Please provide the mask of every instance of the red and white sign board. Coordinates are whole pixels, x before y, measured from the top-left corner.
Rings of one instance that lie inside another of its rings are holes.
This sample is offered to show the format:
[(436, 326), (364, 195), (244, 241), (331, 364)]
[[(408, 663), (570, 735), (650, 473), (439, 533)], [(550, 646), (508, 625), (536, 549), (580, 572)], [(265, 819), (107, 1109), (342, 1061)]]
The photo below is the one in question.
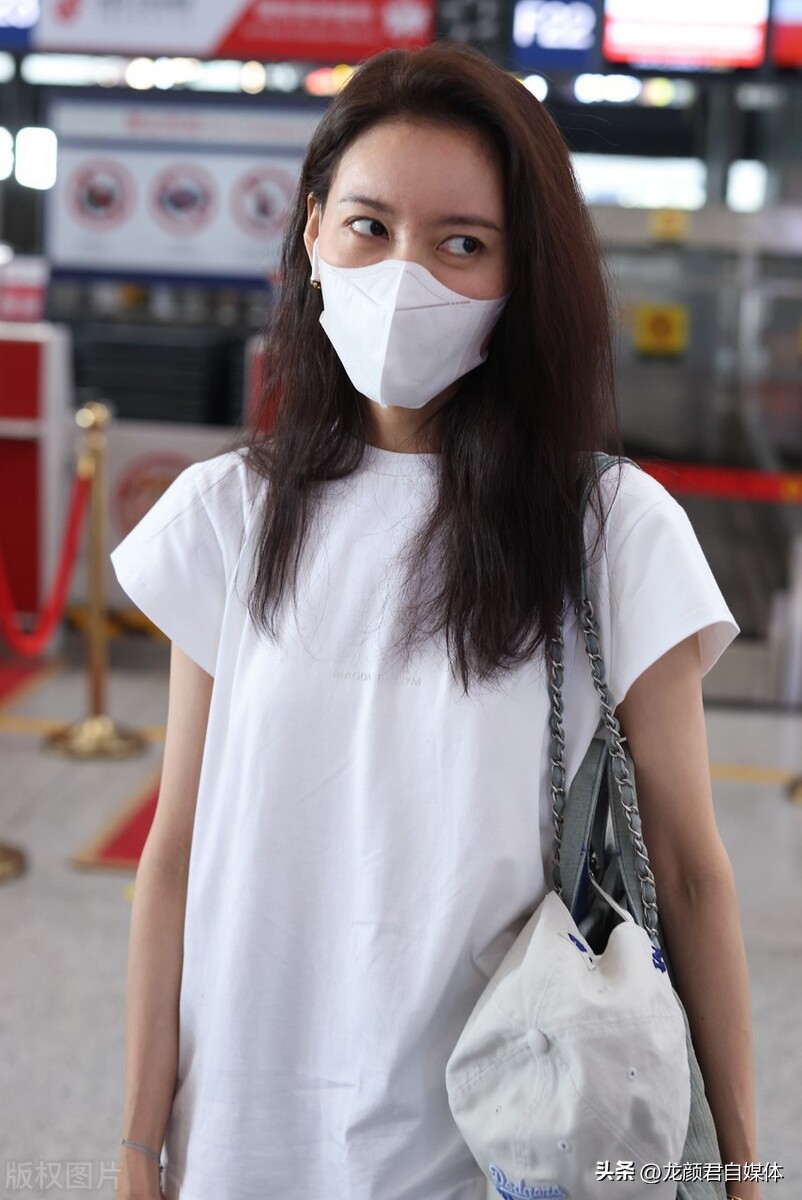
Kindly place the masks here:
[(605, 0), (603, 55), (608, 61), (680, 68), (752, 68), (761, 65), (764, 60), (768, 17), (768, 0), (675, 0), (669, 5), (663, 0)]
[(59, 139), (57, 182), (47, 196), (46, 247), (53, 269), (177, 277), (272, 279), (279, 264), (282, 239), (294, 196), (305, 146), (321, 111), (249, 109), (243, 106), (203, 106), (162, 103), (144, 105), (104, 100), (102, 104), (90, 101), (54, 100), (48, 118)]
[(434, 0), (215, 0), (176, 0), (161, 4), (147, 0), (42, 0), (40, 20), (32, 38), (37, 49), (132, 54), (189, 55), (201, 58), (298, 59), (350, 62), (389, 47), (412, 48), (427, 44), (434, 38)]
[(772, 54), (776, 66), (802, 68), (802, 0), (774, 0), (772, 15), (773, 21)]
[(60, 556), (71, 485), (71, 473), (68, 465), (70, 441), (76, 428), (73, 415), (71, 345), (68, 329), (44, 322), (0, 322), (0, 546), (16, 614), (39, 614), (50, 594)]
[(42, 320), (44, 314), (47, 286), (49, 278), (49, 262), (41, 256), (16, 256), (7, 263), (0, 265), (0, 321), (38, 322)]
[(140, 272), (268, 278), (277, 268), (285, 223), (297, 182), (299, 159), (280, 155), (259, 163), (250, 156), (222, 155), (211, 165), (207, 156), (127, 150), (113, 155), (66, 147), (59, 156), (60, 174), (47, 246), (54, 268), (132, 269)]

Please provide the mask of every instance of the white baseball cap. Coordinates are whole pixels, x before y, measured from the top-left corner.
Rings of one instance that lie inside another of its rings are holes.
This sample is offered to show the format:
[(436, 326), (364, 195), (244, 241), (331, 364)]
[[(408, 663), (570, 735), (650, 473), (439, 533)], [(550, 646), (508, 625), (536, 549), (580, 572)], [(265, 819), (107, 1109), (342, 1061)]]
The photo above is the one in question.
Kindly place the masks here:
[[(681, 1162), (690, 1114), (690, 1079), (684, 1018), (659, 950), (628, 913), (607, 897), (624, 919), (612, 931), (603, 954), (594, 955), (561, 899), (551, 891), (524, 927), (478, 1001), (446, 1066), (446, 1082), (452, 1114), (473, 1156), (504, 1200), (611, 1200), (625, 1189), (627, 1200), (675, 1200), (677, 1181), (643, 1182), (640, 1173), (643, 1165)], [(632, 1164), (634, 1176), (616, 1187), (596, 1169), (601, 1162), (615, 1171), (619, 1163)]]

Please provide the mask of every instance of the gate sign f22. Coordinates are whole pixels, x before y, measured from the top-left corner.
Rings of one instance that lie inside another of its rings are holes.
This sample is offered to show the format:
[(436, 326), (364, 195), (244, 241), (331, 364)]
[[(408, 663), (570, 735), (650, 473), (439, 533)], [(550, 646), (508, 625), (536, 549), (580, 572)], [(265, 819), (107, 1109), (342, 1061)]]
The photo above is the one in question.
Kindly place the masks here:
[(517, 68), (587, 70), (596, 69), (599, 60), (598, 33), (600, 25), (598, 2), (589, 0), (516, 0), (513, 11), (513, 62)]
[(40, 20), (33, 35), (37, 49), (132, 54), (191, 55), (203, 58), (221, 57), (274, 59), (291, 58), (330, 61), (352, 61), (388, 47), (413, 48), (427, 44), (434, 37), (434, 0), (173, 0), (169, 3), (141, 0), (42, 0)]

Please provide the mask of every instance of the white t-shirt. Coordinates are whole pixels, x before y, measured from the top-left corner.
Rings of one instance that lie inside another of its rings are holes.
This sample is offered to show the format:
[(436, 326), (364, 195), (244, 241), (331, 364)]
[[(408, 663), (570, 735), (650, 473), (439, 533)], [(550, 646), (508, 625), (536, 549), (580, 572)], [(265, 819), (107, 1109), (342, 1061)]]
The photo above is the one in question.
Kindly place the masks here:
[[(356, 474), (329, 484), (303, 560), (297, 616), (288, 606), (277, 644), (257, 633), (245, 609), (263, 482), (250, 473), (236, 450), (186, 468), (111, 555), (119, 582), (140, 609), (214, 678), (191, 852), (185, 925), (177, 1088), (163, 1146), (167, 1200), (322, 1200), (485, 1200), (485, 1182), (450, 1115), (444, 1077), (445, 1064), (477, 997), (547, 887), (544, 867), (551, 846), (547, 680), (540, 660), (514, 668), (499, 686), (477, 684), (468, 699), (450, 677), (443, 641), (434, 640), (401, 672), (387, 660), (396, 595), (392, 564), (434, 499), (439, 456), (396, 453), (369, 446)], [(738, 632), (682, 507), (651, 477), (628, 465), (611, 509), (605, 545), (591, 572), (603, 649), (616, 705), (637, 677), (673, 645), (699, 630), (703, 670), (707, 671)], [(565, 712), (567, 777), (570, 782), (595, 731), (600, 707), (573, 617), (566, 624)]]

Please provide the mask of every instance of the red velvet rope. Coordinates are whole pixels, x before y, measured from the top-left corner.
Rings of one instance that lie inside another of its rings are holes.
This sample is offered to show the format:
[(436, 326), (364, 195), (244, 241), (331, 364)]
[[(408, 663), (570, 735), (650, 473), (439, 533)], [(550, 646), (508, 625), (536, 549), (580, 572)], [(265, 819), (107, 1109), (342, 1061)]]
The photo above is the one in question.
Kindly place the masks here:
[(648, 459), (637, 459), (639, 465), (672, 493), (705, 496), (719, 499), (769, 503), (802, 504), (802, 473), (772, 472), (748, 468), (738, 468), (668, 462)]
[(76, 475), (61, 555), (52, 592), (34, 630), (26, 632), (18, 628), (14, 619), (15, 609), (1, 549), (0, 554), (0, 632), (12, 649), (19, 654), (32, 657), (41, 653), (51, 639), (63, 611), (69, 580), (74, 567), (92, 480)]

